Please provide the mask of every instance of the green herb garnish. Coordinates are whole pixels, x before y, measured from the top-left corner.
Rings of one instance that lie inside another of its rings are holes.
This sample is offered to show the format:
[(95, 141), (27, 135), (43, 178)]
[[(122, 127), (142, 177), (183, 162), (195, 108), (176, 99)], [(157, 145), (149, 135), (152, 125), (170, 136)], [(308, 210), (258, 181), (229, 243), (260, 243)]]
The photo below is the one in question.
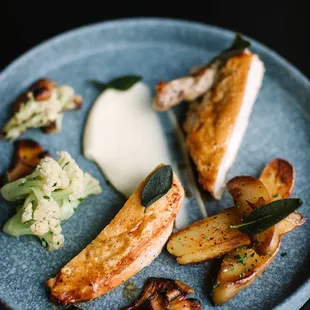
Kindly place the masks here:
[(223, 63), (229, 59), (231, 57), (239, 54), (245, 50), (245, 49), (250, 47), (250, 42), (242, 38), (243, 37), (239, 34), (241, 33), (236, 33), (235, 38), (231, 46), (228, 48), (224, 50), (217, 56), (211, 60), (210, 64), (215, 63), (213, 62), (219, 61)]
[(50, 200), (50, 197), (48, 196), (43, 196), (44, 199), (49, 200)]
[(47, 241), (43, 238), (41, 238), (41, 242), (43, 247), (46, 248), (48, 247), (48, 245)]
[(236, 254), (238, 255), (235, 255), (236, 260), (237, 258), (237, 263), (241, 264), (245, 266), (246, 264), (244, 260), (244, 258), (242, 258), (240, 254)]
[(205, 235), (206, 240), (210, 240), (210, 239), (209, 235)]
[(273, 226), (279, 222), (293, 212), (303, 204), (302, 200), (298, 198), (290, 198), (286, 199), (274, 201), (254, 210), (248, 217), (246, 217), (240, 225), (231, 225), (230, 228), (237, 228), (244, 233), (249, 234), (257, 234), (262, 232)]
[(213, 289), (214, 289), (220, 286), (220, 284), (221, 283), (217, 282), (213, 285)]
[(79, 198), (79, 199), (77, 200), (81, 202), (85, 200), (85, 198)]
[(101, 91), (103, 91), (109, 88), (115, 89), (123, 91), (127, 90), (142, 79), (142, 77), (141, 76), (131, 75), (127, 75), (129, 76), (124, 76), (117, 78), (114, 79), (107, 83), (99, 82), (101, 81), (92, 80), (90, 81), (95, 87)]
[(142, 206), (147, 207), (151, 205), (156, 201), (165, 195), (172, 187), (173, 171), (170, 165), (165, 165), (156, 170), (150, 177), (146, 182), (143, 188), (141, 195), (141, 202)]

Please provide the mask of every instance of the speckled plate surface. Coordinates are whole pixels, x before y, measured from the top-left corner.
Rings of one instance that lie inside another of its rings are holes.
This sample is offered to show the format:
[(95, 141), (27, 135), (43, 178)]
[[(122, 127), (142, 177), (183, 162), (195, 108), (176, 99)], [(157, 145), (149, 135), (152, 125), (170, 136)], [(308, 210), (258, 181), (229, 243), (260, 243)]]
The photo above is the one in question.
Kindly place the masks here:
[[(98, 93), (86, 81), (90, 79), (99, 79), (106, 81), (114, 77), (130, 73), (141, 74), (153, 90), (157, 81), (170, 79), (186, 74), (192, 66), (206, 62), (222, 49), (228, 46), (233, 37), (233, 32), (195, 23), (158, 19), (134, 19), (116, 21), (89, 26), (59, 36), (40, 45), (18, 59), (0, 74), (1, 126), (10, 115), (10, 104), (17, 94), (39, 77), (45, 76), (73, 86), (85, 99), (85, 103), (80, 111), (66, 113), (62, 133), (44, 136), (39, 130), (28, 131), (24, 137), (35, 139), (54, 154), (58, 150), (68, 150), (81, 167), (100, 179), (103, 189), (102, 195), (90, 197), (71, 219), (63, 225), (66, 242), (64, 248), (57, 252), (49, 253), (42, 248), (36, 238), (27, 236), (16, 238), (7, 236), (0, 232), (0, 301), (14, 309), (33, 310), (62, 309), (49, 302), (45, 282), (50, 277), (55, 275), (59, 269), (89, 243), (114, 216), (124, 203), (124, 199), (108, 186), (95, 164), (85, 159), (82, 154), (82, 133), (87, 113)], [(228, 177), (241, 174), (258, 175), (265, 164), (274, 157), (283, 157), (292, 162), (297, 172), (296, 186), (294, 196), (303, 198), (304, 204), (300, 211), (310, 218), (310, 127), (308, 115), (310, 111), (310, 83), (304, 76), (279, 56), (252, 39), (253, 51), (258, 53), (265, 63), (267, 69), (262, 88), (254, 109), (247, 132), (236, 161)], [(287, 257), (279, 255), (259, 280), (219, 309), (299, 309), (310, 296), (310, 220), (304, 226), (285, 236), (282, 243), (280, 253), (287, 252)], [(178, 266), (174, 259), (164, 250), (154, 262), (131, 279), (140, 289), (145, 280), (151, 276), (168, 277), (181, 280), (195, 288), (195, 296), (204, 304), (203, 309), (214, 308), (208, 294), (218, 262), (214, 261), (192, 266)], [(78, 305), (83, 309), (115, 310), (129, 303), (122, 295), (123, 285), (99, 299)], [(13, 147), (12, 143), (0, 141), (0, 167), (3, 172), (10, 163)], [(0, 227), (13, 212), (12, 207), (0, 199)], [(230, 206), (232, 200), (226, 195), (221, 202), (211, 201), (208, 205), (209, 214), (214, 213), (214, 209)], [(168, 139), (173, 145), (174, 135), (165, 113), (160, 115)], [(192, 220), (200, 219), (200, 215), (193, 200)]]

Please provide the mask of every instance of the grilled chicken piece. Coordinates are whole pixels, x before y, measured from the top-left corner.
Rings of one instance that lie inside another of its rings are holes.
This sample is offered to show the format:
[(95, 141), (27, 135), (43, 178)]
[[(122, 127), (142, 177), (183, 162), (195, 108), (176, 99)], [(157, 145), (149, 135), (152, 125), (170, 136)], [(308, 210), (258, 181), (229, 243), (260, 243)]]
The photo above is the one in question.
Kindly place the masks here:
[(143, 290), (138, 299), (134, 301), (131, 305), (122, 308), (122, 310), (126, 310), (161, 309), (159, 310), (168, 309), (201, 309), (201, 305), (199, 301), (194, 299), (186, 299), (187, 295), (194, 293), (193, 289), (180, 281), (164, 278), (155, 278), (151, 277), (147, 282)]
[(46, 151), (45, 151), (41, 145), (34, 141), (29, 139), (24, 139), (22, 140), (18, 140), (14, 143), (15, 149), (14, 157), (11, 165), (5, 175), (2, 177), (1, 182), (3, 184), (7, 182), (12, 182), (29, 174), (36, 168), (39, 163), (41, 159), (47, 156), (52, 156)]
[[(172, 232), (174, 221), (182, 202), (184, 196), (184, 192), (183, 188), (175, 174), (173, 174), (172, 187), (164, 196), (145, 209), (141, 204), (141, 193), (146, 181), (150, 176), (140, 184), (138, 188), (130, 197), (123, 207), (111, 222), (93, 241), (64, 267), (56, 277), (48, 280), (47, 285), (50, 289), (52, 299), (60, 303), (67, 304), (78, 301), (89, 300), (103, 295), (126, 281), (152, 262), (160, 253), (164, 245)], [(162, 166), (161, 164), (152, 173)]]
[(199, 181), (204, 189), (208, 190), (215, 199), (220, 199), (225, 187), (226, 175), (233, 163), (238, 152), (243, 137), (246, 130), (253, 106), (261, 86), (265, 69), (263, 64), (259, 57), (247, 49), (231, 57), (224, 63), (219, 72), (215, 86), (200, 100), (190, 103), (184, 128), (187, 134), (186, 143), (189, 149), (191, 156), (197, 167), (199, 174)]
[(219, 65), (219, 62), (215, 62), (214, 64), (203, 66), (198, 69), (193, 70), (189, 76), (186, 76), (167, 82), (160, 81), (156, 86), (156, 96), (153, 102), (153, 108), (158, 111), (165, 111), (178, 104), (183, 101), (190, 101), (194, 100), (203, 95), (212, 87), (216, 78), (217, 69)]

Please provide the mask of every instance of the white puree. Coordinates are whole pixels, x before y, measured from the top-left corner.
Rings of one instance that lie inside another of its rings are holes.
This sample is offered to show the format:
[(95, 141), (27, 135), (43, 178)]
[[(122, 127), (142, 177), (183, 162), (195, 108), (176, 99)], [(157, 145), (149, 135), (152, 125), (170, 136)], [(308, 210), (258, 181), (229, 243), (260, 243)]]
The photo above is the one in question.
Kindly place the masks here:
[[(83, 144), (85, 156), (98, 164), (105, 176), (112, 184), (115, 188), (127, 197), (131, 195), (143, 179), (160, 163), (167, 164), (171, 164), (169, 153), (158, 116), (152, 107), (152, 99), (150, 89), (146, 84), (139, 82), (126, 91), (121, 91), (110, 89), (103, 92), (97, 99), (93, 105), (91, 110), (85, 127)], [(184, 206), (178, 215), (175, 226), (179, 229), (186, 227), (188, 216)]]

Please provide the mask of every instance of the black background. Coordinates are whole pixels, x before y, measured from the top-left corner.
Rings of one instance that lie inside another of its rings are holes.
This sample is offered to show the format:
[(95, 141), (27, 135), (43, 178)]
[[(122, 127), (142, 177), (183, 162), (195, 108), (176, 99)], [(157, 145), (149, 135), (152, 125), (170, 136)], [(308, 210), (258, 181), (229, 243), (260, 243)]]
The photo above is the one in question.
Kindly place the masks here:
[[(307, 0), (275, 1), (235, 1), (231, 0), (225, 1), (184, 1), (181, 5), (181, 1), (174, 3), (167, 1), (163, 3), (156, 1), (151, 2), (123, 1), (104, 0), (98, 1), (43, 1), (19, 0), (13, 1), (0, 0), (0, 71), (17, 57), (37, 44), (60, 33), (79, 26), (124, 17), (165, 17), (192, 20), (215, 25), (243, 33), (256, 39), (273, 49), (293, 64), (310, 79), (310, 18)], [(310, 304), (302, 309), (310, 309)]]
[(63, 1), (0, 0), (0, 70), (21, 54), (42, 41), (67, 30), (83, 25), (115, 18), (148, 16), (159, 17), (169, 17), (193, 20), (216, 25), (246, 34), (260, 41), (275, 50), (297, 67), (310, 79), (310, 15), (310, 9), (307, 9), (307, 0), (273, 1), (235, 1), (231, 0), (223, 1), (192, 1), (184, 0), (182, 4), (180, 0), (175, 4), (168, 2), (144, 1), (140, 4), (136, 1), (123, 1), (107, 0), (93, 1), (89, 0)]

